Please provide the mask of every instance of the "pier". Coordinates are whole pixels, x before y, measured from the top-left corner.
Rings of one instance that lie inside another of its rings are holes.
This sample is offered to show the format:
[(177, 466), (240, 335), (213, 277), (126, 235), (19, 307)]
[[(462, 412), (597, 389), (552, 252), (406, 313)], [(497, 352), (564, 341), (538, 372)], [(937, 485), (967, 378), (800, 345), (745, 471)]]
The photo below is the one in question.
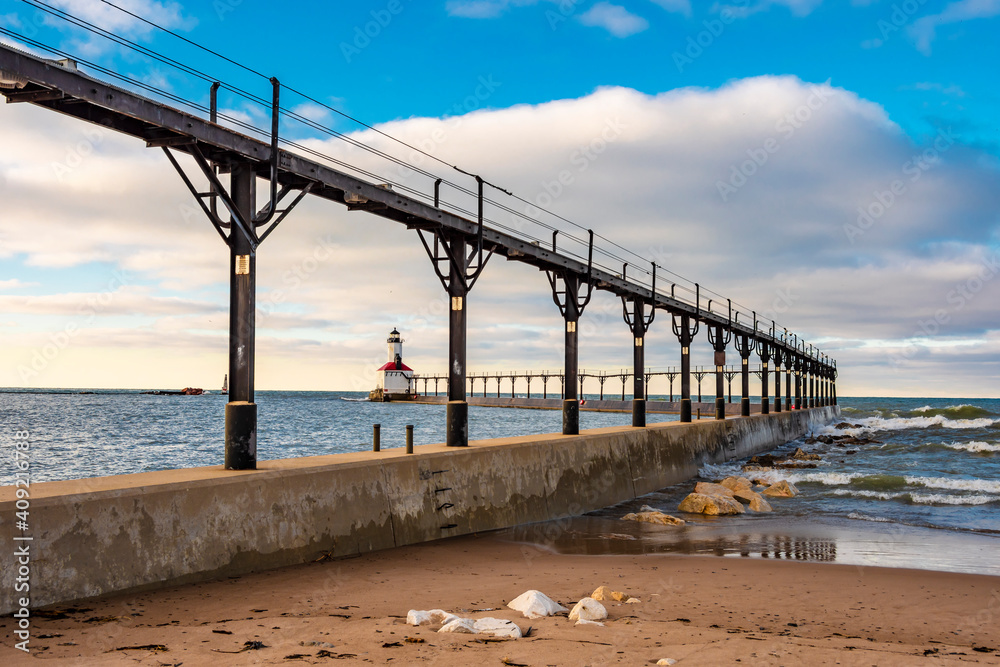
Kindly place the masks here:
[[(27, 104), (134, 138), (137, 146), (160, 152), (229, 252), (229, 402), (225, 406), (224, 466), (39, 484), (32, 486), (32, 521), (44, 528), (32, 546), (47, 555), (38, 561), (32, 606), (208, 578), (369, 551), (582, 513), (656, 490), (695, 475), (700, 465), (757, 454), (800, 436), (837, 415), (837, 361), (780, 324), (647, 260), (624, 261), (622, 245), (575, 223), (560, 229), (526, 217), (495, 197), (517, 196), (456, 165), (458, 182), (419, 170), (425, 181), (404, 186), (382, 182), (364, 168), (299, 144), (281, 133), (282, 123), (307, 120), (281, 104), (283, 85), (272, 77), (266, 95), (248, 98), (266, 105), (271, 126), (261, 128), (220, 112), (216, 94), (224, 82), (206, 82), (210, 104), (183, 98), (0, 26), (1, 33), (55, 57), (47, 59), (0, 44), (0, 92), (10, 104)], [(436, 277), (449, 299), (447, 375), (420, 377), (426, 395), (432, 382), (444, 390), (446, 441), (438, 445), (258, 463), (258, 417), (255, 396), (256, 271), (262, 245), (308, 196), (413, 231), (413, 251), (429, 257), (428, 281)], [(552, 321), (562, 335), (563, 368), (553, 373), (469, 374), (467, 349), (468, 307), (474, 288), (495, 256), (546, 274), (553, 304)], [(468, 409), (495, 380), (498, 392), (541, 379), (541, 401), (562, 413), (551, 434), (480, 442), (469, 432)], [(580, 369), (579, 325), (596, 290), (622, 301), (622, 343), (632, 348), (631, 369), (590, 372)], [(622, 397), (607, 409), (632, 410), (631, 426), (581, 432), (579, 415), (587, 381)], [(677, 349), (680, 366), (662, 370), (647, 368), (644, 355), (650, 345)], [(13, 568), (0, 573), (0, 613), (13, 609)], [(663, 375), (670, 384), (670, 402), (647, 401), (650, 380)], [(14, 486), (0, 489), (0, 512), (9, 517), (16, 503)], [(647, 425), (648, 413), (677, 411), (681, 423)], [(713, 366), (691, 366), (695, 345), (712, 351)], [(759, 410), (750, 405), (750, 376), (756, 372), (762, 385)], [(498, 213), (522, 216), (528, 225), (511, 227), (489, 217)], [(703, 402), (702, 382), (712, 375), (716, 385)], [(740, 403), (733, 402), (731, 382), (740, 377)], [(179, 63), (145, 50), (169, 68)], [(549, 379), (559, 383), (559, 391), (550, 400)], [(726, 365), (731, 350), (739, 356), (738, 365)], [(258, 185), (268, 203), (256, 207)], [(12, 562), (10, 541), (0, 555)]]
[[(590, 231), (552, 229), (548, 239), (493, 223), (486, 214), (507, 206), (487, 197), (486, 188), (506, 192), (470, 172), (468, 186), (434, 178), (404, 194), (383, 183), (368, 181), (350, 173), (352, 166), (281, 138), (280, 123), (296, 115), (280, 105), (282, 85), (271, 78), (269, 129), (244, 125), (248, 135), (230, 128), (237, 120), (220, 118), (215, 97), (221, 83), (212, 84), (210, 107), (173, 96), (175, 103), (204, 114), (194, 114), (82, 73), (79, 64), (155, 96), (169, 94), (85, 60), (47, 60), (0, 44), (1, 92), (9, 103), (29, 104), (136, 138), (138, 145), (161, 151), (229, 250), (230, 302), (229, 363), (230, 394), (225, 417), (225, 457), (227, 470), (244, 470), (256, 468), (257, 407), (254, 401), (256, 268), (260, 246), (308, 195), (401, 225), (415, 232), (414, 252), (426, 251), (433, 271), (449, 297), (447, 446), (468, 446), (467, 305), (475, 285), (495, 255), (546, 273), (564, 336), (562, 434), (579, 434), (580, 385), (578, 324), (597, 289), (619, 297), (633, 352), (632, 387), (633, 427), (645, 426), (646, 372), (644, 356), (647, 345), (665, 345), (672, 334), (680, 345), (679, 385), (681, 422), (692, 420), (691, 378), (701, 379), (708, 371), (691, 371), (691, 351), (703, 329), (714, 354), (716, 419), (726, 419), (723, 379), (730, 343), (740, 357), (742, 415), (749, 415), (750, 357), (758, 357), (761, 366), (763, 414), (770, 413), (769, 378), (774, 375), (776, 393), (785, 374), (785, 402), (776, 396), (774, 410), (836, 405), (837, 362), (781, 325), (695, 284), (663, 281), (666, 270), (654, 264), (616, 263), (618, 245)], [(471, 211), (442, 199), (443, 185), (468, 193), (475, 208)], [(5, 34), (42, 50), (66, 54), (5, 28)], [(257, 181), (262, 180), (269, 203), (255, 211)], [(654, 332), (658, 312), (669, 317), (669, 332)]]

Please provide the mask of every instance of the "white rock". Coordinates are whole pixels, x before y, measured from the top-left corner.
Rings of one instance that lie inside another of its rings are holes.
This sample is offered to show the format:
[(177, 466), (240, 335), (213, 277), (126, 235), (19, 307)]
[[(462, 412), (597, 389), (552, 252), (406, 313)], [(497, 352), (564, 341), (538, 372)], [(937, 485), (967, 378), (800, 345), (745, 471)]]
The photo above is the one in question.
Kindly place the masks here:
[(550, 616), (556, 613), (568, 611), (569, 610), (539, 591), (535, 590), (529, 590), (516, 598), (506, 605), (509, 608), (521, 612), (526, 618), (533, 619)]
[(569, 617), (570, 620), (579, 620), (598, 621), (608, 618), (607, 610), (600, 602), (589, 597), (585, 597), (578, 602), (570, 612)]
[(657, 661), (656, 665), (663, 665), (667, 666), (676, 664), (677, 660), (666, 658)]
[(447, 623), (438, 630), (439, 633), (459, 633), (476, 634), (477, 632), (475, 625), (475, 621), (472, 619), (455, 617), (455, 619)]
[(624, 602), (627, 604), (637, 604), (642, 603), (640, 599), (634, 597), (630, 597)]
[(431, 624), (446, 624), (460, 617), (454, 615), (439, 609), (425, 611), (417, 610), (410, 610), (407, 615), (407, 623), (411, 625), (416, 626)]
[(604, 627), (604, 623), (596, 621), (581, 619), (574, 625), (593, 625), (597, 626)]
[(474, 625), (476, 634), (491, 634), (497, 637), (507, 637), (515, 639), (521, 638), (522, 634), (518, 626), (510, 620), (487, 617), (475, 620)]

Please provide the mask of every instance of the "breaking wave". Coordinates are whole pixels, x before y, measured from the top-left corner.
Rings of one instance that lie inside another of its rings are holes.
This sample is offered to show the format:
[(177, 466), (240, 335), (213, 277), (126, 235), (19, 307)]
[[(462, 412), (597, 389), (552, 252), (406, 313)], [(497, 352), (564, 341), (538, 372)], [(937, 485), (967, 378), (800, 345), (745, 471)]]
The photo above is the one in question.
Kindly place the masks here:
[(944, 444), (943, 446), (949, 449), (959, 451), (964, 451), (972, 453), (989, 453), (1000, 452), (1000, 444), (991, 444), (984, 442), (974, 441), (967, 443), (960, 443)]
[(837, 490), (832, 492), (835, 496), (882, 500), (899, 500), (922, 505), (946, 505), (975, 506), (1000, 502), (1000, 496), (982, 494), (965, 496), (941, 494), (926, 494), (911, 492), (882, 492), (858, 490)]
[(928, 405), (913, 410), (914, 413), (919, 413), (923, 416), (933, 417), (934, 416), (943, 416), (950, 419), (967, 420), (995, 416), (995, 413), (981, 407), (969, 404), (961, 404), (963, 405), (952, 406), (941, 408), (935, 408)]
[[(894, 431), (938, 427), (952, 429), (969, 429), (986, 428), (1000, 422), (1000, 420), (986, 417), (956, 419), (952, 419), (942, 414), (937, 414), (932, 416), (904, 417), (895, 417), (891, 418), (875, 417), (864, 418), (853, 422), (861, 426), (842, 429), (844, 432), (851, 433), (886, 431)], [(839, 429), (829, 427), (828, 432), (835, 432)]]

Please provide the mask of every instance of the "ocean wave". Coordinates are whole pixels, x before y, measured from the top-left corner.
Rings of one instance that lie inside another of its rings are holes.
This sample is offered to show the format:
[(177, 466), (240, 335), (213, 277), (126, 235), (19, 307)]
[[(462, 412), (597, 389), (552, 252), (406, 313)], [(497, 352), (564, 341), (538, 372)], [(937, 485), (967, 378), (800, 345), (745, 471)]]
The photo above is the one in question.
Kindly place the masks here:
[(1000, 502), (1000, 496), (988, 495), (972, 495), (968, 496), (937, 494), (925, 494), (910, 492), (900, 492), (892, 493), (868, 491), (837, 490), (833, 492), (835, 496), (882, 500), (901, 500), (915, 504), (928, 505), (951, 505), (976, 506)]
[(974, 453), (983, 453), (1000, 452), (1000, 444), (991, 444), (984, 442), (974, 441), (967, 443), (960, 443), (944, 444), (943, 446), (949, 449)]
[(831, 426), (823, 429), (824, 433), (833, 433), (842, 432), (856, 435), (864, 432), (893, 431), (939, 427), (951, 429), (969, 429), (986, 428), (1000, 422), (1000, 420), (983, 417), (971, 419), (951, 419), (941, 413), (933, 416), (905, 417), (896, 417), (890, 418), (876, 417), (864, 418), (855, 422), (861, 426), (839, 430)]
[(940, 477), (908, 476), (904, 478), (908, 484), (928, 488), (949, 490), (970, 491), (1000, 495), (1000, 481), (977, 479), (947, 478)]
[(976, 405), (968, 404), (963, 404), (941, 408), (936, 408), (928, 405), (915, 409), (911, 412), (920, 413), (924, 416), (942, 416), (954, 419), (973, 419), (994, 416), (996, 413)]
[(848, 485), (858, 478), (865, 477), (864, 473), (838, 473), (816, 472), (799, 472), (791, 470), (770, 469), (747, 473), (751, 477), (772, 483), (783, 480), (787, 480), (795, 484), (804, 483), (814, 483), (828, 485)]
[(893, 520), (883, 517), (871, 516), (856, 512), (851, 512), (848, 516), (848, 518), (856, 520), (861, 520), (865, 521), (876, 522), (891, 523)]
[(1000, 481), (973, 479), (915, 476), (873, 475), (862, 473), (808, 472), (787, 470), (765, 470), (752, 473), (752, 477), (772, 483), (785, 479), (795, 484), (805, 483), (819, 484), (829, 486), (854, 486), (855, 490), (877, 492), (901, 490), (908, 486), (914, 486), (934, 489), (977, 492), (1000, 495)]

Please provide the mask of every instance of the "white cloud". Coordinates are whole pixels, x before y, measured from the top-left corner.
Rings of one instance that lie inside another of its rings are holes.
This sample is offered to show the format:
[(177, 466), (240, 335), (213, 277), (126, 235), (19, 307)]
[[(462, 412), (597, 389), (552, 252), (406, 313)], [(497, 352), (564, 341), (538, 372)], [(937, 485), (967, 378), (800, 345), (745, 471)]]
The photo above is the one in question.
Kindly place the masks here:
[(501, 15), (511, 6), (523, 6), (536, 4), (539, 0), (447, 0), (446, 9), (449, 15), (465, 18), (484, 19), (495, 18)]
[(686, 16), (691, 16), (692, 12), (692, 9), (690, 0), (653, 0), (651, 1), (660, 6), (668, 11), (673, 12), (680, 13)]
[(938, 28), (942, 26), (973, 19), (994, 17), (1000, 15), (1000, 0), (958, 0), (947, 5), (940, 13), (924, 16), (916, 20), (909, 28), (909, 33), (914, 40), (917, 48), (923, 53), (929, 55), (931, 51), (931, 45), (935, 38)]
[(621, 6), (602, 1), (597, 3), (586, 12), (580, 16), (580, 20), (584, 25), (603, 28), (616, 37), (623, 38), (646, 30), (650, 25), (647, 20), (630, 12)]
[[(757, 77), (714, 89), (680, 89), (653, 96), (622, 88), (604, 88), (586, 97), (438, 119), (417, 117), (379, 127), (413, 145), (433, 139), (434, 153), (575, 221), (804, 335), (808, 340), (829, 339), (823, 346), (841, 361), (842, 394), (926, 393), (925, 386), (951, 395), (1000, 392), (995, 360), (1000, 338), (992, 306), (1000, 295), (1000, 280), (983, 278), (1000, 229), (1000, 174), (981, 154), (957, 141), (913, 177), (904, 169), (929, 146), (913, 144), (878, 106), (848, 91), (786, 77)], [(89, 271), (92, 284), (108, 283), (121, 268), (132, 278), (97, 324), (81, 332), (35, 384), (85, 386), (95, 371), (110, 386), (159, 386), (148, 378), (178, 378), (173, 383), (215, 386), (225, 367), (228, 252), (160, 153), (116, 134), (103, 135), (79, 165), (59, 180), (51, 165), (69, 161), (89, 127), (27, 104), (0, 107), (0, 197), (6, 210), (0, 225), (6, 262), (49, 267), (53, 283), (41, 278), (42, 299), (8, 296), (0, 303), (0, 319), (20, 324), (5, 339), (10, 364), (0, 368), (0, 386), (21, 384), (13, 369), (74, 317), (81, 293), (101, 295), (101, 287), (73, 290), (57, 287), (62, 266)], [(307, 199), (258, 251), (258, 387), (369, 389), (368, 366), (382, 359), (385, 333), (395, 325), (405, 332), (408, 364), (422, 372), (442, 369), (447, 348), (447, 301), (413, 230), (318, 199)], [(495, 256), (469, 298), (471, 369), (561, 367), (561, 329), (544, 274)], [(612, 369), (631, 364), (631, 347), (616, 298), (597, 292), (581, 323), (583, 368)], [(331, 139), (308, 144), (429, 194), (433, 180), (408, 174)], [(649, 336), (649, 365), (659, 367), (677, 364), (677, 343), (662, 312)], [(779, 145), (728, 201), (721, 201), (717, 184), (756, 156), (771, 138)], [(844, 228), (859, 224), (859, 210), (883, 198), (897, 179), (906, 187), (852, 244)], [(488, 209), (488, 215), (548, 244), (551, 232)], [(399, 147), (368, 131), (354, 137), (399, 155)], [(710, 363), (709, 346), (701, 336), (693, 349), (698, 363)], [(471, 210), (475, 203), (445, 186), (446, 200)], [(936, 334), (920, 336), (935, 318), (944, 312)], [(598, 255), (598, 261), (620, 272), (618, 260)], [(524, 206), (495, 192), (506, 204), (523, 211)], [(114, 318), (142, 318), (141, 328)], [(446, 174), (470, 188), (473, 180)]]
[(22, 289), (22, 288), (38, 286), (38, 283), (26, 283), (18, 279), (11, 279), (7, 280), (0, 280), (0, 289), (7, 290)]
[[(113, 4), (122, 9), (97, 0), (51, 0), (47, 3), (55, 8), (112, 33), (134, 40), (146, 37), (154, 31), (154, 27), (136, 17), (141, 17), (147, 21), (172, 30), (189, 30), (197, 24), (193, 18), (184, 14), (181, 4), (172, 0), (116, 0)], [(45, 24), (56, 28), (67, 35), (67, 44), (77, 54), (83, 56), (95, 56), (115, 46), (113, 42), (88, 30), (76, 26), (65, 19), (50, 13), (43, 13), (39, 10)]]
[(806, 16), (822, 4), (823, 0), (758, 0), (752, 3), (745, 2), (735, 5), (721, 5), (719, 10), (729, 10), (733, 15), (743, 17), (769, 10), (774, 6), (785, 7), (790, 10), (793, 15), (801, 17)]

